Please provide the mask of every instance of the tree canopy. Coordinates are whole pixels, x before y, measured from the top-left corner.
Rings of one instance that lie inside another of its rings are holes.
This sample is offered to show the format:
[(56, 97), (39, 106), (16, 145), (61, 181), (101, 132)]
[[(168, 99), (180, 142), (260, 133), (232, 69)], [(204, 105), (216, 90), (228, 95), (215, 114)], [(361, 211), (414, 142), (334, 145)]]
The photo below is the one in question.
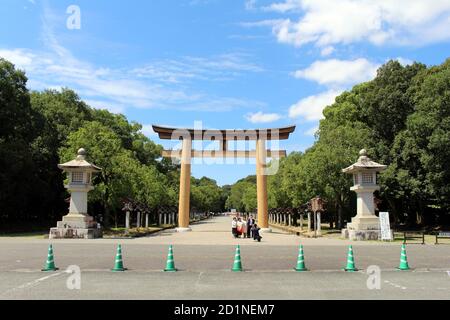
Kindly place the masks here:
[[(68, 204), (65, 200), (70, 196), (63, 187), (64, 177), (57, 164), (74, 159), (80, 147), (87, 149), (88, 160), (103, 168), (101, 172), (94, 177), (95, 190), (90, 193), (89, 200), (90, 212), (95, 215), (102, 214), (106, 225), (117, 224), (124, 199), (132, 199), (150, 209), (155, 209), (160, 206), (172, 206), (178, 203), (179, 166), (166, 159), (161, 159), (162, 146), (156, 144), (141, 132), (142, 125), (135, 122), (129, 122), (124, 115), (92, 108), (80, 99), (76, 93), (68, 88), (29, 92), (26, 86), (27, 80), (24, 72), (15, 69), (14, 65), (0, 58), (0, 163), (5, 170), (0, 171), (0, 219), (3, 223), (22, 224), (26, 221), (51, 225), (67, 213)], [(222, 211), (227, 197), (215, 181), (207, 178), (197, 179), (193, 178), (192, 201), (198, 211)]]
[[(373, 160), (388, 165), (388, 169), (380, 174), (379, 181), (382, 189), (377, 195), (381, 200), (380, 209), (391, 211), (396, 223), (421, 224), (449, 224), (450, 212), (450, 107), (450, 59), (441, 65), (428, 68), (419, 62), (404, 67), (398, 61), (389, 61), (379, 69), (374, 80), (360, 84), (336, 97), (335, 102), (324, 109), (315, 143), (303, 153), (294, 152), (281, 161), (279, 172), (268, 179), (269, 207), (298, 207), (313, 197), (319, 195), (326, 200), (329, 217), (339, 228), (355, 214), (355, 194), (349, 190), (352, 183), (351, 178), (340, 171), (357, 160), (359, 150), (365, 148)], [(231, 189), (231, 195), (227, 202), (243, 210), (245, 188), (253, 188), (249, 184), (239, 180)]]

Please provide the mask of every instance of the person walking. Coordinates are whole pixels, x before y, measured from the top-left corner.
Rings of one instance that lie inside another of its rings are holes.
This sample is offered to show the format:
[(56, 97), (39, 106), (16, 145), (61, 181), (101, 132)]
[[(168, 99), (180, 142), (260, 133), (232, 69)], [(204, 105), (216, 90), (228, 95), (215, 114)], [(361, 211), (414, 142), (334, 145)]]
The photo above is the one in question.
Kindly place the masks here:
[(236, 217), (233, 217), (232, 224), (232, 234), (236, 239), (237, 237), (237, 221)]
[(253, 236), (252, 233), (252, 228), (255, 223), (255, 221), (252, 215), (250, 215), (247, 221), (247, 237), (249, 238)]

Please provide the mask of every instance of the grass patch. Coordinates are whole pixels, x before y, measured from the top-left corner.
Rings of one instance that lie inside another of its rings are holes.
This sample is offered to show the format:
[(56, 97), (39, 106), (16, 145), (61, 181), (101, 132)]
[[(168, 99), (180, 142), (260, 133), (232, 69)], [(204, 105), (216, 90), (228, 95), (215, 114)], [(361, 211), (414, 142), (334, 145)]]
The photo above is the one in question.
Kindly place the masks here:
[(47, 232), (43, 231), (33, 231), (29, 232), (25, 232), (9, 233), (0, 233), (0, 238), (13, 237), (33, 238), (43, 238), (48, 237), (48, 230)]
[(127, 230), (126, 228), (111, 228), (103, 231), (103, 237), (106, 238), (114, 238), (118, 237), (123, 238), (134, 238), (143, 237), (149, 235), (167, 228), (173, 227), (174, 226), (164, 225), (159, 227), (155, 226), (150, 227), (146, 228), (145, 227), (135, 228), (131, 228)]

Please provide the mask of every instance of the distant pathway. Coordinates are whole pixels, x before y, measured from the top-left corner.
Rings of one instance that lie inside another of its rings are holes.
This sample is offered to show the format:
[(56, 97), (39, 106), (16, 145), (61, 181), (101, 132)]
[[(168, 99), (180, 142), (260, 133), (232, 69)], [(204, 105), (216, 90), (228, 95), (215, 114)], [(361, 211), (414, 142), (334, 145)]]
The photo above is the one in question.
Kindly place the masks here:
[(253, 246), (297, 246), (300, 244), (307, 246), (343, 246), (351, 244), (362, 246), (390, 246), (392, 245), (397, 246), (400, 244), (387, 242), (382, 243), (374, 241), (352, 241), (333, 238), (312, 238), (300, 237), (293, 234), (272, 227), (273, 232), (262, 234), (263, 239), (260, 244), (252, 239), (235, 239), (231, 233), (231, 217), (219, 216), (190, 225), (193, 232), (178, 233), (173, 229), (168, 229), (143, 238), (125, 239), (102, 239), (82, 240), (64, 239), (54, 240), (20, 237), (0, 237), (0, 244), (15, 243), (55, 243), (86, 244), (90, 243), (101, 244), (113, 244), (117, 243), (130, 244), (181, 245), (234, 245), (239, 244)]

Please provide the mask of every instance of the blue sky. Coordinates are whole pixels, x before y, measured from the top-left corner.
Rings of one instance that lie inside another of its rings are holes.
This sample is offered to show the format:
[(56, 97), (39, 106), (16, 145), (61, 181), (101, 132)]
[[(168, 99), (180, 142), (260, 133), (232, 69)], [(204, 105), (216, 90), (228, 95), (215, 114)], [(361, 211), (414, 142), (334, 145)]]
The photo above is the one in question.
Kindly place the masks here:
[[(333, 101), (335, 96), (357, 83), (373, 79), (378, 66), (390, 59), (397, 59), (405, 65), (415, 60), (431, 65), (443, 63), (450, 51), (450, 0), (363, 0), (154, 0), (149, 1), (75, 0), (2, 0), (0, 8), (0, 56), (7, 58), (26, 71), (29, 78), (29, 88), (37, 90), (66, 86), (75, 90), (91, 106), (125, 114), (129, 119), (144, 124), (143, 132), (152, 139), (168, 148), (176, 145), (172, 142), (161, 141), (152, 132), (150, 124), (193, 127), (195, 121), (201, 121), (203, 127), (216, 129), (277, 127), (296, 124), (298, 128), (289, 141), (282, 141), (278, 147), (292, 151), (303, 151), (314, 142), (314, 132), (322, 115), (321, 110)], [(254, 162), (237, 165), (193, 165), (192, 172), (195, 177), (210, 176), (222, 184), (230, 183), (255, 172)], [(68, 21), (74, 23), (72, 5), (80, 9), (80, 28), (68, 28)]]

